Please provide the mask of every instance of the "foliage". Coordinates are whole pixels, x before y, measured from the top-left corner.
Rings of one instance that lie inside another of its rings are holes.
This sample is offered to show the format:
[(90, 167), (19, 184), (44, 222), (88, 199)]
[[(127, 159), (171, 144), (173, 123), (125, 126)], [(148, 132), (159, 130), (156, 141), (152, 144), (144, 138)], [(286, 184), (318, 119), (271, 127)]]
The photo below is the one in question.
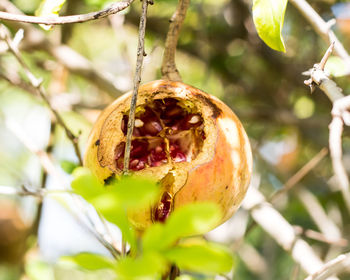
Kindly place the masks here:
[(232, 267), (232, 256), (226, 248), (217, 244), (195, 239), (183, 239), (183, 238), (205, 233), (211, 229), (221, 218), (219, 206), (212, 203), (196, 203), (187, 205), (175, 210), (164, 224), (160, 223), (154, 223), (139, 237), (130, 224), (127, 215), (128, 210), (137, 208), (139, 211), (153, 203), (158, 196), (158, 188), (157, 184), (148, 179), (127, 176), (117, 180), (106, 186), (102, 185), (98, 180), (88, 169), (79, 167), (73, 173), (72, 188), (76, 194), (80, 195), (94, 206), (97, 211), (108, 221), (118, 226), (130, 246), (130, 254), (117, 260), (90, 253), (83, 253), (73, 256), (63, 258), (63, 260), (73, 262), (78, 266), (84, 269), (90, 270), (109, 269), (114, 271), (118, 279), (158, 279), (169, 270), (169, 266), (173, 264), (188, 271), (211, 274), (229, 272)]
[(285, 52), (285, 45), (282, 36), (282, 29), (284, 21), (284, 16), (288, 0), (253, 0), (253, 19), (257, 30), (259, 35), (266, 44), (273, 49)]
[[(66, 1), (67, 0), (43, 0), (38, 8), (35, 13), (36, 16), (58, 16), (59, 12), (63, 6)], [(41, 25), (42, 28), (46, 30), (49, 30), (53, 27), (45, 25)]]

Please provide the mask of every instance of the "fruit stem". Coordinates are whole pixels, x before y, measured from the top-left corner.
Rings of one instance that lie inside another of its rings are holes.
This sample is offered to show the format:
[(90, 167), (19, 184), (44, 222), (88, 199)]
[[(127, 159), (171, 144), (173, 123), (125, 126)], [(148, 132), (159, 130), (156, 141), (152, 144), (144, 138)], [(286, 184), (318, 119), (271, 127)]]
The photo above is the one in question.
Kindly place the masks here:
[(177, 69), (175, 61), (175, 56), (176, 48), (181, 28), (186, 15), (187, 10), (191, 0), (179, 0), (179, 2), (175, 12), (169, 21), (170, 21), (170, 24), (166, 39), (162, 65), (161, 67), (162, 79), (165, 79), (175, 81), (182, 81), (181, 77)]

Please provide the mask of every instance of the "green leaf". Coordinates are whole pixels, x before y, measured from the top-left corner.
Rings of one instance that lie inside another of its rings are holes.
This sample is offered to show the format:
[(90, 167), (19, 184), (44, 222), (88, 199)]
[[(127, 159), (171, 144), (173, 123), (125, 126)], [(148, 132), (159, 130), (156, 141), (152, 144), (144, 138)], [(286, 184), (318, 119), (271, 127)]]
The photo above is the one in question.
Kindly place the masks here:
[(159, 186), (153, 181), (149, 179), (129, 176), (125, 176), (120, 180), (113, 182), (110, 187), (111, 193), (120, 199), (121, 203), (126, 207), (131, 208), (142, 208), (148, 205), (153, 202), (158, 198), (159, 192)]
[(61, 167), (66, 173), (71, 174), (72, 174), (73, 170), (79, 166), (75, 163), (71, 161), (65, 160), (64, 160), (60, 162)]
[(133, 251), (136, 247), (136, 236), (134, 231), (131, 226), (127, 217), (126, 209), (121, 205), (120, 200), (111, 194), (107, 193), (98, 197), (91, 202), (97, 211), (102, 214), (103, 217), (108, 221), (114, 224), (121, 230), (123, 237), (129, 244)]
[(165, 225), (166, 229), (166, 234), (174, 238), (191, 236), (194, 235), (203, 234), (211, 230), (218, 225), (222, 217), (222, 213), (220, 208), (217, 204), (209, 202), (194, 203), (183, 206), (175, 210), (170, 216)]
[(260, 37), (268, 46), (275, 50), (285, 52), (285, 47), (282, 35), (282, 29), (284, 21), (284, 16), (288, 0), (253, 0), (253, 18), (255, 26)]
[(159, 223), (155, 223), (150, 226), (145, 232), (142, 239), (142, 245), (143, 251), (147, 252), (148, 251), (160, 251), (170, 246), (174, 240), (173, 238), (166, 238), (165, 226), (164, 225)]
[(147, 207), (158, 197), (159, 189), (158, 185), (154, 182), (148, 179), (131, 177), (123, 177), (117, 181), (113, 181), (109, 186), (103, 186), (95, 176), (91, 172), (89, 169), (80, 167), (73, 172), (74, 179), (72, 182), (72, 188), (74, 192), (80, 195), (94, 206), (97, 211), (102, 214), (105, 219), (119, 227), (125, 239), (130, 245), (132, 249), (136, 248), (136, 240), (135, 233), (131, 227), (127, 217), (127, 210), (131, 209), (142, 209), (142, 207)]
[[(59, 12), (66, 1), (67, 0), (42, 0), (42, 1), (39, 7), (35, 12), (35, 15), (38, 16), (53, 16), (57, 17), (59, 16)], [(49, 30), (53, 27), (49, 25), (45, 25), (41, 24), (40, 26), (44, 29), (47, 30)]]
[(143, 237), (142, 244), (144, 251), (158, 251), (160, 252), (172, 246), (179, 238), (202, 234), (207, 232), (214, 228), (220, 221), (222, 217), (222, 214), (218, 205), (214, 203), (204, 202), (199, 203), (194, 203), (183, 206), (174, 211), (164, 225), (162, 224), (154, 224), (146, 230)]
[(53, 268), (50, 264), (40, 260), (36, 259), (28, 259), (30, 260), (26, 261), (25, 268), (25, 272), (27, 277), (32, 280), (43, 280), (41, 279), (50, 280), (55, 280)]
[(165, 252), (164, 255), (170, 262), (174, 262), (181, 269), (189, 270), (194, 272), (207, 273), (222, 273), (229, 272), (232, 268), (233, 264), (233, 260), (231, 255), (227, 248), (213, 243), (203, 243), (205, 244), (183, 245), (177, 246)]
[(72, 189), (75, 193), (80, 195), (89, 202), (96, 197), (102, 194), (106, 191), (104, 187), (98, 180), (91, 172), (89, 169), (81, 167), (75, 169), (72, 175), (73, 175), (74, 179), (71, 184)]
[(119, 279), (128, 280), (136, 280), (134, 279), (141, 280), (148, 280), (160, 279), (162, 274), (164, 273), (167, 268), (167, 264), (165, 260), (161, 255), (153, 253), (152, 254), (148, 253), (140, 257), (135, 259), (136, 258), (127, 257), (121, 260), (117, 263), (116, 270)]
[(73, 256), (66, 256), (61, 258), (62, 261), (66, 261), (75, 263), (77, 265), (82, 268), (89, 270), (111, 269), (115, 269), (115, 262), (111, 259), (100, 255), (89, 253), (80, 253), (80, 254)]

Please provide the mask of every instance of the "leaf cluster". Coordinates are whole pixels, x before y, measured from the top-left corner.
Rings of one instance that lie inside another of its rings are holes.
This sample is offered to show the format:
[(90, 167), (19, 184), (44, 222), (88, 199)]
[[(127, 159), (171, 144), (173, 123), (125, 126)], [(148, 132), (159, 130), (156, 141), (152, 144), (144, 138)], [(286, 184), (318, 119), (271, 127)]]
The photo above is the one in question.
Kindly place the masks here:
[(211, 275), (230, 271), (232, 267), (232, 256), (228, 249), (218, 244), (208, 242), (201, 238), (194, 238), (193, 236), (206, 233), (220, 221), (222, 215), (219, 207), (215, 204), (209, 202), (188, 204), (175, 210), (165, 223), (154, 223), (139, 236), (128, 220), (127, 214), (130, 209), (140, 211), (155, 203), (159, 197), (159, 185), (151, 180), (137, 177), (125, 176), (120, 179), (112, 181), (109, 185), (103, 185), (88, 169), (79, 167), (73, 173), (72, 190), (93, 205), (98, 212), (108, 221), (119, 227), (124, 238), (130, 246), (130, 250), (128, 256), (121, 256), (117, 260), (105, 256), (89, 253), (83, 253), (73, 256), (64, 257), (64, 261), (69, 261), (86, 270), (93, 270), (108, 269), (113, 271), (118, 279), (160, 279), (162, 275), (166, 275), (173, 264), (181, 269), (191, 272)]

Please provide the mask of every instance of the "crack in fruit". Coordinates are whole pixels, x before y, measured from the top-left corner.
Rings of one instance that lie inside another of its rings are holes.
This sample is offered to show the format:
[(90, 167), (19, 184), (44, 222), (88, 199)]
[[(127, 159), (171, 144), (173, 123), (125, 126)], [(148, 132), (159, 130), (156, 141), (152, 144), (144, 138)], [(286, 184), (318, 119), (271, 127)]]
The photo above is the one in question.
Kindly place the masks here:
[(164, 192), (160, 201), (154, 211), (154, 215), (153, 216), (155, 221), (162, 222), (162, 223), (165, 222), (171, 212), (173, 196), (168, 192)]
[[(198, 112), (194, 112), (193, 106), (187, 106), (175, 98), (155, 99), (152, 104), (138, 106), (136, 110), (135, 123), (131, 145), (129, 168), (133, 171), (141, 170), (147, 167), (157, 167), (170, 162), (176, 163), (185, 162), (189, 162), (195, 158), (199, 152), (205, 138), (203, 127), (203, 118)], [(117, 169), (123, 170), (125, 142), (120, 142), (115, 149), (115, 159)], [(121, 122), (121, 129), (125, 136), (127, 133), (128, 113), (125, 113)]]

